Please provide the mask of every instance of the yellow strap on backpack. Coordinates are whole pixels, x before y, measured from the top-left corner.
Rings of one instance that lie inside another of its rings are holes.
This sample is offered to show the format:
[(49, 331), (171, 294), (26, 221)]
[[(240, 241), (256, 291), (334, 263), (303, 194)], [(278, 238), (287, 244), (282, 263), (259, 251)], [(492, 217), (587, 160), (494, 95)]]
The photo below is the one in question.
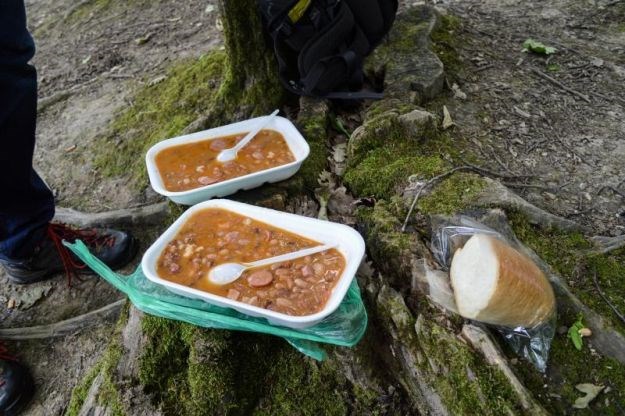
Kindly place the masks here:
[(311, 3), (311, 0), (299, 0), (295, 6), (289, 11), (288, 15), (292, 23), (295, 23), (300, 20)]

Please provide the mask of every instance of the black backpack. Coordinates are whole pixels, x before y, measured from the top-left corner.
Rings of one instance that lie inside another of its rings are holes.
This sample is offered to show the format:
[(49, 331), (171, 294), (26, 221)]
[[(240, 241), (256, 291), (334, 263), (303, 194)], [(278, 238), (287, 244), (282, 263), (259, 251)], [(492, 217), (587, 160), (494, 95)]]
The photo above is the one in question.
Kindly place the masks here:
[(379, 43), (388, 32), (394, 21), (398, 4), (397, 0), (258, 0), (264, 23), (273, 41), (278, 63), (280, 80), (288, 90), (296, 94), (334, 99), (381, 99), (382, 93), (362, 91), (364, 78), (363, 73), (363, 60)]

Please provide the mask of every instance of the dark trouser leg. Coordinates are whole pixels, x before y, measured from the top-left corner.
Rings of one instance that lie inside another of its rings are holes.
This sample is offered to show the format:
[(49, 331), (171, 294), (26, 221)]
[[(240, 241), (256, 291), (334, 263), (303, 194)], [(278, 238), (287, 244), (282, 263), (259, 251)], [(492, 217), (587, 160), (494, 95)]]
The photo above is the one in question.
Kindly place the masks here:
[(27, 30), (24, 4), (24, 0), (0, 0), (0, 257), (14, 259), (27, 257), (45, 234), (46, 227), (54, 214), (54, 196), (31, 166), (35, 141), (35, 132), (37, 105), (37, 82), (35, 68), (27, 64), (34, 54), (34, 44)]

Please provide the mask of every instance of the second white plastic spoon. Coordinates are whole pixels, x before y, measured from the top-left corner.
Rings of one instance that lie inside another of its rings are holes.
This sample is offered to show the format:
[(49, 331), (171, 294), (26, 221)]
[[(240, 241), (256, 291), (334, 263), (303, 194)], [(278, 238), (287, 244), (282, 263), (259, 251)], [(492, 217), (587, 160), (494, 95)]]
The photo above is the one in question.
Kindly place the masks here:
[(208, 274), (208, 278), (211, 283), (218, 285), (225, 285), (236, 281), (246, 270), (254, 268), (292, 260), (335, 248), (336, 244), (330, 245), (323, 245), (305, 249), (249, 263), (227, 263), (221, 264), (211, 269)]
[(275, 110), (272, 114), (262, 119), (258, 124), (255, 129), (251, 131), (239, 142), (232, 148), (226, 149), (221, 150), (216, 159), (218, 161), (224, 163), (236, 159), (238, 151), (244, 147), (264, 128), (271, 123), (275, 117), (279, 112), (279, 110)]

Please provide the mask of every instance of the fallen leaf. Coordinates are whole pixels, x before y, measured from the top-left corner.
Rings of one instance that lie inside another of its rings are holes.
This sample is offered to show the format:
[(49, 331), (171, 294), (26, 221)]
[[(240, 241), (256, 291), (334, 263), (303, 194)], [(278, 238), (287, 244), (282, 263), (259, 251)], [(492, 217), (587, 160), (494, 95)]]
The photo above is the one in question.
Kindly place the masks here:
[(574, 408), (581, 409), (587, 408), (589, 403), (597, 397), (599, 393), (603, 390), (605, 386), (598, 386), (593, 384), (587, 383), (576, 385), (576, 389), (583, 393), (587, 394), (582, 397), (576, 399), (573, 405)]
[(149, 81), (148, 84), (149, 87), (156, 85), (164, 81), (167, 77), (168, 76), (162, 75), (161, 75)]
[(596, 67), (602, 67), (604, 63), (604, 61), (603, 59), (594, 57), (591, 61), (591, 64)]
[(442, 128), (445, 130), (455, 125), (454, 124), (454, 123), (449, 112), (449, 111), (446, 106), (443, 106), (443, 117)]
[(331, 117), (331, 120), (335, 129), (346, 136), (347, 138), (351, 138), (351, 134), (347, 131), (339, 117)]
[(467, 98), (466, 92), (465, 94), (455, 82), (452, 86), (452, 90), (454, 93), (454, 98), (456, 98), (462, 100), (466, 100)]
[(516, 106), (513, 107), (513, 108), (516, 113), (520, 116), (528, 119), (532, 117), (531, 114), (521, 109)]
[(135, 38), (135, 43), (138, 45), (142, 45), (146, 43), (153, 37), (154, 33), (152, 32), (150, 32), (143, 36), (136, 39)]
[(12, 298), (8, 300), (7, 307), (9, 309), (14, 309), (16, 306), (16, 300)]
[(337, 176), (342, 177), (344, 172), (346, 168), (346, 163), (347, 143), (342, 143), (334, 146), (332, 152), (333, 170)]
[(547, 55), (555, 53), (556, 49), (552, 47), (544, 45), (543, 43), (536, 41), (532, 39), (527, 39), (523, 44), (524, 52), (530, 51), (539, 54)]
[(53, 286), (47, 285), (42, 286), (35, 286), (27, 289), (20, 293), (17, 298), (19, 309), (23, 310), (28, 309), (34, 305), (40, 300), (49, 294)]
[(345, 162), (346, 156), (347, 146), (346, 142), (341, 144), (336, 144), (338, 145), (334, 146), (333, 153), (333, 158), (336, 163), (341, 163)]
[(557, 72), (560, 70), (560, 66), (559, 65), (554, 63), (551, 63), (547, 65), (547, 70), (550, 72)]

